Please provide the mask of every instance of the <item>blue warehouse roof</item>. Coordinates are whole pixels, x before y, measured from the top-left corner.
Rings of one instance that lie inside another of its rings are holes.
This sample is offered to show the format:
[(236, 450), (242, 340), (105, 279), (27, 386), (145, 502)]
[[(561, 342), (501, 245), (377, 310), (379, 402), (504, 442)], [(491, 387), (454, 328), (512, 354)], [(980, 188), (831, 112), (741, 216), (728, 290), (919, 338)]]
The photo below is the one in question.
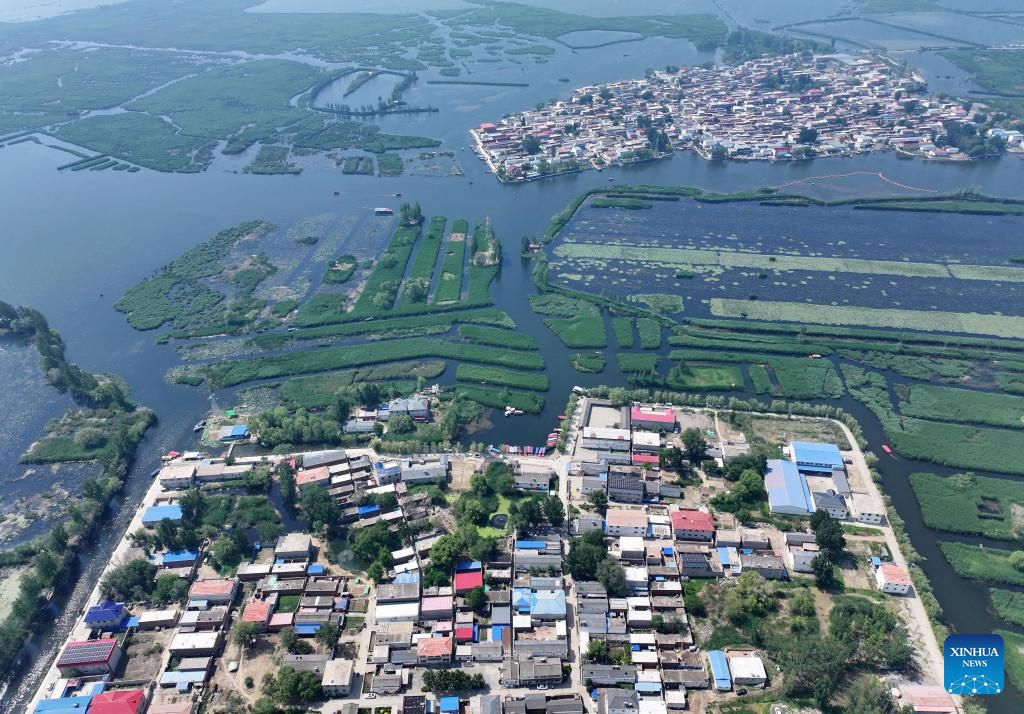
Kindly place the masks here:
[(39, 713), (45, 712), (48, 714), (63, 714), (67, 712), (79, 714), (86, 712), (92, 699), (92, 695), (86, 696), (67, 697), (56, 699), (43, 699), (35, 707), (34, 712)]
[(182, 511), (179, 505), (176, 504), (172, 505), (164, 505), (152, 506), (146, 509), (141, 520), (144, 524), (151, 523), (156, 523), (163, 520), (167, 520), (176, 521), (182, 519)]
[(767, 470), (765, 478), (765, 487), (768, 494), (769, 505), (772, 512), (787, 513), (795, 515), (810, 513), (814, 511), (806, 478), (799, 471), (799, 467), (794, 462), (774, 459), (767, 462)]
[(458, 712), (459, 710), (460, 701), (458, 697), (450, 696), (452, 697), (442, 697), (440, 700), (440, 708), (441, 712)]
[(531, 597), (531, 615), (559, 615), (564, 616), (566, 613), (566, 603), (564, 590), (539, 590)]
[(726, 657), (724, 652), (720, 650), (713, 650), (708, 653), (709, 660), (715, 684), (715, 688), (721, 690), (729, 690), (732, 686), (731, 676)]
[(167, 551), (161, 554), (161, 563), (167, 565), (177, 563), (188, 563), (193, 562), (198, 559), (198, 551), (186, 550), (180, 551)]
[(838, 447), (834, 444), (816, 442), (794, 441), (790, 444), (792, 460), (802, 468), (814, 470), (830, 471), (834, 468), (843, 469), (844, 464)]

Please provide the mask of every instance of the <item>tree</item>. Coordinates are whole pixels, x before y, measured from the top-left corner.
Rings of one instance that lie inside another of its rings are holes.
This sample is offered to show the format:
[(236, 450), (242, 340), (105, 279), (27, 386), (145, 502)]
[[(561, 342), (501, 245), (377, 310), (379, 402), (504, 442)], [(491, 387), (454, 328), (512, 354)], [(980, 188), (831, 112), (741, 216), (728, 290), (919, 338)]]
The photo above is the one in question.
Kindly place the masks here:
[(595, 511), (596, 511), (603, 516), (607, 513), (608, 505), (608, 497), (604, 491), (595, 491), (589, 495), (588, 501)]
[(598, 664), (607, 664), (609, 660), (608, 646), (606, 640), (594, 639), (589, 642), (586, 654), (586, 658), (590, 662)]
[(450, 573), (456, 562), (466, 553), (466, 544), (458, 533), (442, 535), (433, 545), (430, 553), (432, 565), (442, 571)]
[(311, 485), (302, 492), (300, 500), (301, 507), (314, 529), (324, 528), (329, 530), (336, 526), (340, 518), (340, 512), (336, 502), (320, 486)]
[(184, 493), (179, 499), (179, 503), (182, 513), (182, 517), (180, 523), (181, 527), (187, 530), (197, 530), (201, 525), (207, 508), (206, 498), (202, 492), (196, 488), (192, 488)]
[(189, 588), (189, 582), (171, 573), (166, 573), (157, 577), (156, 581), (156, 585), (151, 598), (156, 602), (161, 604), (165, 604), (182, 601), (187, 593)]
[(1024, 551), (1018, 550), (1012, 552), (1009, 557), (1009, 564), (1015, 569), (1024, 573)]
[(312, 646), (306, 641), (299, 638), (295, 633), (293, 627), (285, 628), (281, 631), (280, 642), (285, 651), (291, 654), (309, 654), (313, 652)]
[(818, 138), (818, 132), (816, 129), (808, 127), (802, 127), (799, 132), (798, 139), (798, 143), (803, 144), (812, 144), (817, 142)]
[(681, 435), (685, 453), (690, 464), (697, 464), (702, 462), (709, 447), (702, 432), (697, 427), (692, 427), (684, 430)]
[(254, 647), (258, 638), (262, 631), (258, 623), (254, 622), (238, 621), (233, 626), (231, 630), (231, 638), (233, 643), (240, 647), (243, 651), (247, 651)]
[(112, 570), (103, 577), (100, 585), (101, 593), (105, 598), (119, 600), (147, 600), (155, 585), (156, 566), (145, 559), (135, 559)]
[[(220, 537), (214, 543), (211, 549), (211, 555), (212, 559), (220, 568), (231, 567), (236, 565), (242, 560), (243, 554), (239, 548), (236, 539), (232, 537)], [(241, 531), (236, 530), (236, 532), (241, 533)]]
[(683, 466), (683, 451), (677, 447), (673, 446), (659, 450), (659, 467), (664, 470), (670, 470), (678, 472), (682, 470)]
[[(583, 581), (594, 580), (597, 576), (597, 570), (599, 565), (606, 556), (607, 551), (602, 532), (598, 531), (592, 531), (584, 536), (571, 541), (569, 550), (564, 559), (566, 571), (577, 581)], [(594, 534), (600, 537), (595, 539)]]
[(817, 511), (811, 515), (810, 524), (815, 536), (815, 541), (821, 551), (829, 556), (833, 561), (837, 560), (845, 548), (845, 539), (842, 525), (825, 511)]
[(287, 462), (283, 461), (274, 469), (277, 476), (283, 502), (289, 507), (294, 505), (297, 495), (295, 475), (295, 469), (290, 466)]
[(405, 434), (415, 431), (415, 423), (411, 417), (407, 415), (398, 415), (388, 419), (388, 433)]
[(470, 558), (477, 561), (486, 562), (492, 558), (497, 548), (497, 539), (493, 537), (479, 537), (470, 543), (469, 548), (469, 554)]
[(465, 596), (466, 605), (472, 610), (478, 612), (483, 612), (487, 603), (487, 598), (483, 588), (481, 587), (475, 587), (468, 592)]
[(276, 702), (287, 705), (293, 705), (311, 702), (321, 698), (321, 677), (311, 671), (299, 671), (286, 666), (281, 668), (276, 676), (268, 672), (264, 677), (262, 685), (263, 693), (273, 698)]
[(565, 511), (563, 502), (556, 496), (548, 496), (544, 501), (544, 514), (549, 523), (556, 528), (562, 526), (565, 520)]
[(340, 632), (338, 626), (330, 623), (326, 623), (321, 625), (315, 637), (316, 641), (327, 649), (332, 651), (339, 638)]
[(596, 578), (605, 588), (608, 594), (613, 597), (624, 597), (627, 592), (627, 587), (624, 569), (619, 562), (610, 557), (605, 557), (598, 565), (596, 571)]
[(540, 152), (541, 148), (541, 143), (536, 137), (530, 136), (522, 140), (520, 147), (523, 152), (528, 155), (534, 155)]
[(836, 584), (836, 580), (834, 572), (834, 562), (826, 553), (820, 553), (813, 558), (811, 563), (815, 577), (816, 585), (823, 590), (833, 588)]
[(724, 601), (724, 610), (727, 617), (735, 624), (742, 624), (754, 619), (762, 617), (777, 607), (775, 587), (756, 572), (750, 571), (745, 571), (736, 580), (735, 586), (727, 592)]
[(851, 714), (896, 714), (899, 710), (899, 706), (894, 702), (887, 686), (876, 678), (872, 677), (864, 677), (857, 680), (851, 685), (846, 694), (847, 704), (845, 711)]

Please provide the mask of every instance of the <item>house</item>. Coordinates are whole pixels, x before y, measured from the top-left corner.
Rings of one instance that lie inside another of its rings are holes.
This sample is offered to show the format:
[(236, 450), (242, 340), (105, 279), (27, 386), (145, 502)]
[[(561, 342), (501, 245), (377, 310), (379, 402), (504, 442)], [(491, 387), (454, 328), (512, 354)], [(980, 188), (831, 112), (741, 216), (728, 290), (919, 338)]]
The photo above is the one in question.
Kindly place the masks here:
[(639, 405), (633, 405), (630, 410), (630, 424), (633, 429), (670, 432), (674, 430), (676, 423), (675, 411), (670, 407), (661, 408)]
[(831, 474), (834, 469), (845, 470), (845, 466), (841, 453), (835, 444), (816, 442), (794, 441), (789, 444), (789, 452), (791, 459), (798, 467), (800, 471), (814, 475)]
[(851, 512), (856, 520), (862, 523), (876, 525), (882, 524), (886, 520), (885, 508), (879, 496), (875, 493), (869, 493), (851, 492), (848, 497)]
[(116, 638), (105, 638), (96, 640), (68, 642), (58, 659), (56, 665), (63, 676), (110, 674), (115, 672), (123, 656), (123, 653)]
[(409, 397), (407, 398), (399, 398), (389, 402), (387, 411), (388, 415), (388, 419), (398, 416), (407, 416), (413, 419), (422, 421), (429, 420), (430, 416), (430, 403), (428, 399), (417, 397)]
[(770, 511), (774, 513), (802, 516), (808, 515), (814, 510), (812, 504), (806, 477), (800, 473), (799, 468), (794, 462), (777, 459), (767, 461), (767, 469), (765, 477), (765, 486), (768, 496)]
[(771, 546), (770, 542), (765, 532), (759, 529), (743, 529), (741, 532), (741, 547), (754, 550), (769, 550)]
[(371, 684), (371, 691), (376, 694), (381, 695), (397, 694), (401, 692), (404, 685), (404, 677), (402, 673), (386, 674), (387, 673), (374, 675)]
[(500, 685), (506, 687), (528, 687), (540, 684), (556, 684), (562, 681), (563, 677), (561, 660), (557, 658), (543, 657), (524, 657), (520, 655), (505, 659), (500, 666)]
[(448, 455), (443, 455), (436, 459), (420, 459), (414, 460), (406, 459), (401, 462), (401, 480), (406, 483), (424, 483), (443, 482), (447, 481), (449, 465)]
[(876, 585), (880, 591), (891, 594), (907, 594), (911, 588), (912, 582), (908, 572), (904, 569), (891, 563), (884, 563), (877, 568), (875, 572), (875, 577)]
[(377, 595), (377, 602), (382, 603), (405, 602), (414, 602), (418, 600), (420, 596), (420, 589), (418, 581), (411, 581), (409, 582), (404, 582), (384, 583), (378, 586)]
[(750, 570), (756, 572), (766, 579), (784, 579), (788, 576), (783, 559), (775, 555), (753, 554), (744, 552), (739, 554), (739, 559), (742, 571)]
[(138, 615), (138, 622), (137, 629), (142, 630), (149, 630), (174, 626), (177, 622), (179, 614), (177, 610), (173, 609), (167, 609), (163, 610), (149, 610)]
[(417, 662), (422, 665), (441, 664), (448, 664), (451, 662), (454, 650), (454, 639), (451, 637), (423, 637), (417, 643)]
[(303, 457), (303, 468), (307, 470), (322, 467), (327, 467), (343, 463), (349, 460), (346, 451), (338, 449), (307, 453)]
[(634, 536), (645, 537), (648, 529), (648, 519), (646, 513), (638, 510), (616, 509), (608, 509), (605, 516), (606, 532), (608, 536)]
[(637, 714), (639, 701), (636, 692), (615, 688), (601, 689), (598, 698), (597, 708), (598, 714)]
[(324, 675), (321, 685), (324, 695), (328, 697), (346, 697), (350, 694), (353, 681), (353, 664), (351, 660), (335, 658), (328, 661), (324, 668)]
[(616, 452), (629, 452), (631, 448), (631, 433), (629, 429), (624, 429), (605, 427), (587, 427), (582, 428), (582, 447), (586, 449), (602, 452), (607, 451)]
[(277, 541), (274, 552), (276, 560), (285, 560), (289, 561), (300, 560), (308, 560), (313, 551), (313, 547), (311, 538), (309, 534), (294, 532), (280, 537)]
[(98, 604), (90, 607), (87, 611), (84, 617), (84, 623), (94, 629), (109, 630), (118, 627), (125, 618), (127, 613), (123, 604), (114, 602), (110, 600), (104, 600)]
[(217, 440), (221, 442), (229, 442), (243, 440), (249, 438), (249, 431), (247, 425), (240, 424), (238, 425), (229, 425), (221, 427), (217, 433)]
[(162, 467), (156, 479), (164, 491), (177, 491), (190, 489), (194, 482), (194, 476), (197, 468), (194, 463), (182, 462), (172, 462)]
[(420, 605), (420, 618), (424, 620), (440, 620), (451, 619), (454, 605), (453, 600), (453, 596), (435, 596), (422, 598)]
[(600, 515), (587, 513), (581, 513), (580, 516), (573, 521), (573, 531), (578, 535), (582, 535), (589, 532), (597, 530), (604, 531), (604, 522)]
[(816, 492), (811, 492), (812, 502), (816, 511), (825, 511), (833, 518), (840, 520), (846, 520), (849, 516), (849, 511), (843, 496), (834, 492)]
[(644, 562), (646, 551), (643, 538), (635, 536), (620, 536), (619, 541), (619, 557), (621, 560), (635, 562)]
[(142, 518), (142, 523), (145, 528), (153, 528), (160, 522), (165, 520), (175, 522), (180, 521), (182, 517), (182, 508), (177, 504), (152, 505), (144, 510)]
[(638, 472), (613, 470), (608, 473), (607, 483), (608, 495), (609, 500), (618, 502), (640, 504), (644, 497), (644, 481)]
[(297, 473), (295, 478), (296, 482), (296, 486), (300, 492), (303, 490), (312, 486), (319, 486), (326, 489), (331, 483), (331, 476), (329, 468), (326, 466), (311, 468), (305, 468)]
[(455, 593), (464, 593), (476, 588), (483, 587), (483, 573), (479, 570), (475, 570), (477, 571), (456, 573), (454, 580)]
[(767, 681), (767, 677), (764, 665), (757, 653), (749, 650), (729, 651), (727, 656), (730, 674), (735, 685), (740, 686), (750, 686), (763, 687)]
[(645, 431), (638, 431), (634, 429), (632, 436), (632, 444), (634, 455), (640, 454), (657, 455), (662, 447), (662, 439), (661, 435), (655, 432)]
[(717, 577), (719, 574), (712, 568), (710, 558), (707, 553), (691, 552), (680, 552), (678, 555), (678, 561), (681, 567), (683, 576), (694, 578), (706, 578)]
[(803, 546), (793, 546), (787, 549), (788, 556), (791, 569), (795, 572), (806, 573), (814, 573), (813, 560), (819, 554), (819, 550), (816, 544), (811, 543)]
[(691, 509), (679, 509), (671, 512), (670, 517), (675, 538), (681, 540), (712, 541), (715, 533), (714, 521), (710, 513)]
[(241, 617), (241, 622), (253, 622), (260, 626), (261, 629), (266, 629), (272, 614), (273, 608), (271, 602), (260, 600), (254, 600), (247, 603)]
[(513, 476), (517, 488), (521, 490), (545, 493), (549, 491), (551, 479), (554, 474), (550, 469), (544, 468), (540, 469), (526, 465), (521, 465), (518, 469), (514, 471)]
[(216, 654), (222, 640), (222, 631), (205, 631), (203, 632), (179, 632), (174, 635), (167, 649), (172, 656), (190, 657), (205, 656), (212, 656)]
[(188, 597), (188, 607), (203, 609), (210, 605), (218, 604), (229, 605), (234, 601), (238, 590), (238, 580), (224, 578), (222, 579), (214, 579), (200, 580), (193, 583), (189, 590)]
[(732, 682), (727, 660), (724, 652), (720, 650), (714, 650), (707, 653), (711, 669), (712, 677), (714, 681), (715, 689), (719, 691), (727, 691), (732, 689)]
[(617, 686), (621, 684), (633, 684), (636, 680), (637, 668), (631, 665), (617, 665), (583, 664), (582, 669), (582, 681), (590, 681), (596, 686)]
[(146, 692), (141, 689), (105, 691), (92, 697), (89, 707), (90, 714), (142, 714), (145, 710), (147, 701)]

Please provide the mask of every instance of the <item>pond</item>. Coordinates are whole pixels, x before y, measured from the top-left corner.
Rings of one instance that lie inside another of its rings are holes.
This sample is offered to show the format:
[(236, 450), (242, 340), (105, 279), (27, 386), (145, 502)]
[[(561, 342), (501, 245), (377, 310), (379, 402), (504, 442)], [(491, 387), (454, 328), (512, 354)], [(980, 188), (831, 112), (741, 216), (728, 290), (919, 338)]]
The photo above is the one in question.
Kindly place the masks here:
[(508, 520), (508, 515), (499, 513), (491, 517), (489, 524), (492, 528), (503, 530), (507, 524)]

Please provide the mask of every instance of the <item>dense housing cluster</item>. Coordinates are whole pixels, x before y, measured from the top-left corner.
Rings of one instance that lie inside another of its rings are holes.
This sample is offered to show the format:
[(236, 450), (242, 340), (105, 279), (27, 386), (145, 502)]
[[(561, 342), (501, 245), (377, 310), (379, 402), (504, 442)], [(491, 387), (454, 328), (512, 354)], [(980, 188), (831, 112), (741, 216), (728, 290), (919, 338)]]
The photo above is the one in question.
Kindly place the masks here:
[(733, 67), (673, 67), (650, 72), (646, 78), (578, 88), (569, 99), (508, 116), (496, 123), (484, 123), (472, 131), (477, 151), (500, 180), (520, 181), (589, 168), (601, 168), (667, 156), (675, 149), (691, 148), (707, 159), (751, 159), (778, 160), (847, 155), (890, 147), (934, 158), (951, 158), (959, 152), (956, 146), (940, 146), (948, 122), (969, 122), (971, 115), (958, 101), (925, 96), (921, 80), (890, 60), (875, 55), (788, 55), (752, 60)]

